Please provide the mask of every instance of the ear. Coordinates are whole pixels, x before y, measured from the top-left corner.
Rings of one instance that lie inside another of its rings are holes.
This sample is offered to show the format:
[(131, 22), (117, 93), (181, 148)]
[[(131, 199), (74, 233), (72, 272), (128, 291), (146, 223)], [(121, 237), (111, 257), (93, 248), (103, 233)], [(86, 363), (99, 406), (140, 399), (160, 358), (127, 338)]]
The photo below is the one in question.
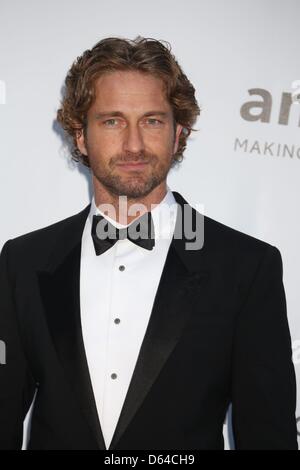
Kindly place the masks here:
[(176, 130), (174, 140), (174, 144), (173, 153), (175, 154), (177, 152), (179, 144), (179, 138), (181, 133), (183, 129), (183, 126), (179, 124), (176, 125)]
[(79, 150), (83, 155), (87, 156), (88, 154), (85, 142), (85, 139), (83, 129), (81, 129), (76, 131), (76, 140), (77, 146)]

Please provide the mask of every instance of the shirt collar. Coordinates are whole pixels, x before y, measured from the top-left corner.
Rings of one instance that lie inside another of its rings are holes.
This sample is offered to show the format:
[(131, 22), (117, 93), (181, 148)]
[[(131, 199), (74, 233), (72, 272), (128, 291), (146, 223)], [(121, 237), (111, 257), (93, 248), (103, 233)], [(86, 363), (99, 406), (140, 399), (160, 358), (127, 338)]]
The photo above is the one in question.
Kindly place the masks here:
[[(171, 190), (167, 185), (167, 191), (165, 196), (159, 204), (151, 210), (151, 214), (153, 219), (154, 227), (155, 240), (162, 238), (167, 239), (173, 236), (175, 225), (177, 213), (177, 203)], [(105, 214), (97, 207), (95, 201), (94, 195), (91, 202), (90, 212), (88, 217), (92, 226), (92, 220), (94, 215), (101, 215), (109, 221), (113, 225), (117, 228), (122, 228), (126, 227), (131, 224), (125, 225), (121, 224), (116, 221)]]

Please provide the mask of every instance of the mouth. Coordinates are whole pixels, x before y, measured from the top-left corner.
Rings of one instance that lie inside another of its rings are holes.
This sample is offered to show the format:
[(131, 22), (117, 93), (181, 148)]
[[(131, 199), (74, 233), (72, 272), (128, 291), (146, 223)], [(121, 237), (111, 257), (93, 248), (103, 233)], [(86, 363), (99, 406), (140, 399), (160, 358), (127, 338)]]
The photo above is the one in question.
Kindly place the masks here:
[(130, 162), (126, 163), (118, 164), (117, 166), (126, 171), (137, 170), (137, 171), (140, 170), (144, 169), (148, 163), (146, 162)]

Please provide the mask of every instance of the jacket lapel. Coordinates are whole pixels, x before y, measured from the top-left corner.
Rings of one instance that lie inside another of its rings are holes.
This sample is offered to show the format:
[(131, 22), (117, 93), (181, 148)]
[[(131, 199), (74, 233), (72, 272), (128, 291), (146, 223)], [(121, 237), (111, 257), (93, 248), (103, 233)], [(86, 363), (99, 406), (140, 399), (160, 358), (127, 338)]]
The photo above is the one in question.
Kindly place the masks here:
[(72, 222), (62, 232), (53, 251), (50, 256), (46, 267), (38, 272), (40, 292), (43, 302), (49, 330), (58, 357), (63, 367), (72, 392), (77, 397), (82, 411), (85, 416), (92, 434), (95, 438), (95, 448), (105, 449), (105, 444), (98, 417), (86, 358), (82, 334), (80, 314), (80, 291), (79, 287), (80, 273), (81, 238), (84, 225), (90, 208), (90, 204), (81, 212), (72, 218)]
[[(204, 302), (209, 272), (206, 267), (204, 250), (186, 250), (186, 238), (183, 230), (183, 238), (173, 238), (164, 267), (147, 328), (130, 384), (109, 449), (114, 449), (132, 420), (176, 345), (182, 333), (193, 307), (199, 298)], [(80, 313), (79, 280), (82, 231), (90, 208), (89, 204), (84, 210), (72, 218), (72, 221), (62, 233), (46, 268), (38, 273), (41, 293), (45, 308), (50, 333), (58, 355), (72, 388), (77, 396), (88, 423), (95, 437), (99, 449), (105, 449), (105, 444), (98, 416), (86, 359), (81, 327)], [(187, 203), (178, 192), (173, 192), (176, 202), (182, 207)], [(176, 228), (183, 224), (183, 219), (177, 217)], [(193, 216), (200, 214), (192, 209)]]

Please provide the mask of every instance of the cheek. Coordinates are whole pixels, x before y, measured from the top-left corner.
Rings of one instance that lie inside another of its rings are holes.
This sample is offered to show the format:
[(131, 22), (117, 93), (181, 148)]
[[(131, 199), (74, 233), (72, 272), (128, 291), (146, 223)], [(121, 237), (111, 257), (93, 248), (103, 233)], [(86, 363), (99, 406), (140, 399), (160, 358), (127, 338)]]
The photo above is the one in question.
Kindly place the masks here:
[(87, 134), (87, 139), (89, 151), (95, 153), (112, 153), (120, 147), (120, 143), (121, 141), (119, 136), (107, 133), (102, 132), (96, 128), (90, 128)]
[(169, 137), (171, 136), (161, 136), (153, 139), (151, 143), (149, 141), (149, 147), (153, 149), (156, 153), (163, 155), (172, 153), (173, 147), (173, 140)]
[(150, 145), (154, 146), (159, 147), (162, 149), (165, 149), (169, 147), (172, 147), (173, 143), (173, 135), (166, 131), (157, 132), (151, 131), (153, 132), (148, 132), (144, 134), (144, 141)]

